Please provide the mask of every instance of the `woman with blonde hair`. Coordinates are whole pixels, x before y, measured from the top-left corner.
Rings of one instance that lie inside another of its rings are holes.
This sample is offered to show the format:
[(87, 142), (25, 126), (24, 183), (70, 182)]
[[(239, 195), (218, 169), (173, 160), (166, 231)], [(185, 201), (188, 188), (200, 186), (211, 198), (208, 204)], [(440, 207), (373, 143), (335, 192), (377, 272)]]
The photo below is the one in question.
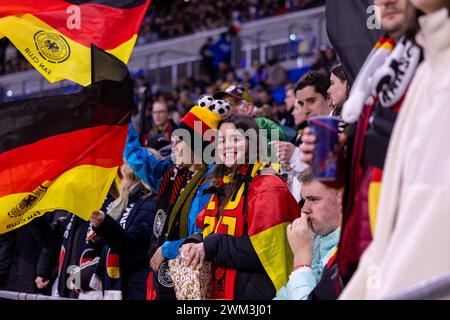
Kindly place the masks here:
[(147, 278), (150, 270), (148, 264), (147, 252), (151, 241), (151, 232), (156, 212), (156, 196), (134, 173), (126, 162), (120, 169), (122, 178), (119, 188), (119, 197), (107, 207), (106, 213), (101, 211), (93, 212), (90, 219), (95, 235), (101, 238), (105, 243), (97, 273), (98, 278), (93, 278), (101, 281), (104, 300), (112, 299), (137, 300), (145, 300), (147, 295)]

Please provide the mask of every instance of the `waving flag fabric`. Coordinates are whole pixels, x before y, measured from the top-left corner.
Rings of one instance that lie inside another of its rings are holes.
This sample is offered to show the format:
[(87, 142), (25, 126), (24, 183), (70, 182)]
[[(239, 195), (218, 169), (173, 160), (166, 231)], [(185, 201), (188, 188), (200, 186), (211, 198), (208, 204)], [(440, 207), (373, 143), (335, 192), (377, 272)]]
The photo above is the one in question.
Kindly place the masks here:
[(33, 66), (45, 77), (51, 82), (68, 79), (85, 86), (89, 84), (91, 79), (91, 63), (90, 48), (93, 44), (114, 55), (127, 64), (137, 38), (137, 34), (151, 0), (87, 0), (83, 1), (69, 0), (46, 0), (30, 1), (2, 0), (0, 6), (0, 38), (7, 37)]
[(46, 212), (61, 209), (77, 215), (87, 220), (92, 212), (100, 208), (122, 162), (122, 156), (129, 124), (130, 112), (133, 105), (133, 85), (126, 66), (121, 61), (106, 53), (93, 48), (94, 70), (93, 84), (75, 94), (27, 100), (0, 105), (0, 233), (8, 232), (25, 224)]

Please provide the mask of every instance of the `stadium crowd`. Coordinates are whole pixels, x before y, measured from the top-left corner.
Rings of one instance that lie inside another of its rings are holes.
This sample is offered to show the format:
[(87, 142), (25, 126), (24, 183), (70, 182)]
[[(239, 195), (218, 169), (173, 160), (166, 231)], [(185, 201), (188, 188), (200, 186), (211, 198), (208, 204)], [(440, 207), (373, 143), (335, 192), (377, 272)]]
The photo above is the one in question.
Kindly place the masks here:
[[(145, 17), (139, 33), (136, 45), (141, 45), (202, 31), (228, 26), (234, 23), (237, 28), (238, 24), (305, 9), (324, 4), (324, 0), (249, 0), (236, 2), (230, 1), (215, 1), (211, 0), (205, 1), (194, 0), (188, 1), (181, 0), (167, 1), (153, 0)], [(0, 40), (0, 75), (28, 70), (32, 68), (21, 53), (5, 38)]]

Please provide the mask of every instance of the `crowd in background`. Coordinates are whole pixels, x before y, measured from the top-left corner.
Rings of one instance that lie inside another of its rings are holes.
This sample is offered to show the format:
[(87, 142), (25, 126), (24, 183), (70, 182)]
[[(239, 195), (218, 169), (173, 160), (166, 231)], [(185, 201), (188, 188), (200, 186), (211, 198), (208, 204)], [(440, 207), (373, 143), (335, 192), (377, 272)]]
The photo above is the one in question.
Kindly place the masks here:
[[(184, 35), (228, 26), (233, 23), (236, 29), (238, 24), (309, 8), (323, 4), (324, 0), (249, 0), (236, 2), (232, 1), (215, 1), (211, 0), (205, 1), (194, 0), (188, 1), (179, 0), (173, 1), (163, 1), (153, 0), (145, 17), (137, 39), (137, 46)], [(0, 75), (28, 70), (32, 67), (23, 56), (6, 38), (0, 40)]]

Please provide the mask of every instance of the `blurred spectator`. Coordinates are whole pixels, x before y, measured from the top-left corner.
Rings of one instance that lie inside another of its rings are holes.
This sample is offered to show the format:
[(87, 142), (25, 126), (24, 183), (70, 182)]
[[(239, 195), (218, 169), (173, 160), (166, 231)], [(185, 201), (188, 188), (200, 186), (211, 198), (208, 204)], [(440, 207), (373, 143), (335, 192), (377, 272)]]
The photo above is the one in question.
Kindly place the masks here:
[(295, 89), (297, 102), (299, 106), (305, 109), (307, 119), (312, 116), (329, 115), (332, 109), (331, 102), (327, 91), (330, 86), (329, 76), (320, 72), (312, 71), (302, 76)]
[(279, 63), (276, 59), (273, 59), (268, 61), (267, 72), (267, 78), (265, 82), (270, 88), (274, 88), (285, 84), (287, 80), (287, 72)]
[[(236, 76), (235, 78), (234, 72), (229, 63), (224, 61), (221, 61), (218, 66), (217, 72), (216, 76), (218, 77), (215, 79), (220, 79), (224, 81), (231, 80), (231, 82), (235, 82)], [(234, 74), (233, 75), (229, 77), (232, 79), (227, 79), (230, 72)]]
[[(450, 154), (445, 146), (448, 146), (449, 121), (448, 104), (450, 97), (450, 77), (448, 72), (450, 57), (450, 1), (425, 1), (411, 0), (409, 3), (426, 14), (419, 18), (420, 31), (415, 38), (417, 42), (423, 49), (424, 61), (419, 66), (411, 83), (406, 86), (407, 92), (397, 120), (390, 141), (384, 167), (380, 198), (377, 208), (375, 231), (372, 242), (362, 256), (354, 275), (340, 297), (342, 299), (385, 299), (412, 287), (419, 288), (421, 284), (447, 273), (450, 268), (450, 256), (436, 249), (437, 244), (450, 242), (448, 227), (450, 225), (448, 188), (450, 179)], [(448, 290), (439, 291), (435, 288), (424, 286), (428, 291), (415, 289), (416, 299), (433, 299), (433, 292), (437, 298), (448, 299)], [(376, 286), (366, 286), (372, 280), (369, 271), (374, 266), (379, 266), (375, 272), (380, 276)], [(360, 248), (362, 242), (353, 233), (350, 240)], [(417, 261), (426, 261), (427, 268), (412, 267)], [(409, 47), (407, 57), (421, 54)], [(414, 63), (406, 58), (404, 64), (414, 68)], [(392, 16), (387, 12), (385, 21), (392, 23)], [(358, 221), (362, 219), (361, 208), (358, 208), (357, 215)], [(401, 81), (393, 81), (393, 85), (402, 88)], [(356, 194), (350, 196), (351, 201), (363, 196)], [(397, 60), (388, 60), (388, 64), (393, 64), (397, 67)], [(404, 20), (398, 27), (409, 25)], [(360, 234), (362, 228), (353, 224)], [(377, 70), (383, 70), (384, 66), (377, 65)], [(348, 245), (346, 253), (353, 253)], [(381, 109), (388, 110), (384, 104)], [(407, 77), (399, 77), (402, 81)]]
[(267, 88), (261, 87), (260, 87), (256, 90), (256, 94), (255, 105), (258, 107), (260, 107), (266, 104), (272, 106), (273, 106), (274, 102), (270, 92)]
[(180, 120), (182, 116), (180, 113), (181, 112), (176, 111), (172, 111), (171, 116), (172, 120), (177, 124)]
[(294, 86), (293, 84), (289, 84), (285, 86), (285, 94), (284, 105), (281, 105), (278, 110), (277, 115), (280, 125), (291, 127), (295, 126), (294, 118), (292, 113), (295, 106), (295, 104), (296, 98), (295, 100)]
[(151, 113), (151, 122), (149, 121), (147, 122), (149, 126), (147, 128), (146, 132), (148, 132), (148, 139), (154, 135), (163, 135), (169, 141), (171, 141), (171, 137), (172, 133), (176, 128), (176, 124), (169, 117), (169, 112), (167, 104), (160, 100), (153, 103)]
[(275, 119), (275, 114), (273, 109), (272, 106), (268, 105), (269, 104), (265, 104), (261, 107), (257, 108), (254, 109), (253, 113), (253, 117), (257, 118), (260, 117), (268, 119), (274, 121)]
[(241, 82), (241, 86), (248, 89), (252, 88), (250, 71), (246, 70), (242, 73), (242, 78), (240, 82)]
[(6, 60), (5, 58), (6, 54), (6, 49), (8, 46), (9, 41), (5, 38), (1, 38), (3, 39), (0, 39), (0, 74), (4, 73)]
[[(54, 280), (53, 268), (42, 268), (41, 259), (41, 253), (44, 249), (47, 242), (51, 240), (51, 228), (57, 223), (58, 219), (65, 216), (65, 212), (56, 211), (37, 218), (19, 229), (0, 235), (0, 289), (5, 290), (32, 293), (51, 294), (51, 286), (50, 281)], [(39, 277), (43, 281), (35, 282), (36, 277)]]
[(298, 201), (299, 194), (300, 182), (298, 178), (299, 174), (304, 171), (307, 165), (300, 161), (301, 153), (297, 146), (302, 142), (301, 138), (304, 133), (304, 129), (307, 124), (306, 120), (313, 116), (326, 116), (330, 114), (331, 110), (331, 103), (327, 91), (330, 85), (329, 77), (322, 73), (315, 71), (310, 71), (301, 77), (294, 90), (296, 95), (296, 105), (293, 114), (296, 121), (298, 132), (296, 137), (294, 143), (286, 142), (282, 142), (278, 143), (277, 148), (280, 162), (282, 166), (282, 173), (287, 175), (288, 183), (290, 191)]
[(311, 68), (313, 70), (321, 71), (325, 71), (326, 69), (326, 58), (324, 52), (319, 48), (315, 48), (313, 52), (314, 62)]
[(254, 59), (252, 63), (252, 75), (251, 80), (250, 80), (253, 86), (259, 85), (267, 80), (268, 74), (267, 70), (265, 65), (261, 63), (259, 59)]
[[(144, 34), (143, 38), (150, 42), (171, 37), (232, 25), (234, 31), (238, 32), (242, 23), (304, 9), (318, 5), (322, 5), (325, 1), (321, 0), (299, 0), (285, 1), (263, 0), (244, 0), (236, 2), (232, 1), (198, 0), (185, 1), (180, 0), (176, 1), (152, 1), (146, 18), (140, 31)], [(146, 25), (150, 25), (149, 29)]]
[(200, 50), (200, 55), (202, 56), (201, 67), (201, 73), (204, 74), (208, 75), (209, 79), (213, 79), (214, 75), (213, 61), (214, 55), (213, 50), (212, 52), (213, 41), (212, 37), (208, 37), (206, 41), (202, 46)]
[(326, 63), (325, 63), (327, 71), (329, 72), (333, 66), (335, 66), (338, 62), (334, 49), (330, 47), (327, 47), (324, 52)]
[(225, 63), (230, 64), (231, 56), (231, 37), (229, 33), (228, 32), (226, 33), (222, 33), (219, 38), (214, 44), (211, 48), (211, 50), (213, 54), (213, 67), (218, 70), (221, 63)]

